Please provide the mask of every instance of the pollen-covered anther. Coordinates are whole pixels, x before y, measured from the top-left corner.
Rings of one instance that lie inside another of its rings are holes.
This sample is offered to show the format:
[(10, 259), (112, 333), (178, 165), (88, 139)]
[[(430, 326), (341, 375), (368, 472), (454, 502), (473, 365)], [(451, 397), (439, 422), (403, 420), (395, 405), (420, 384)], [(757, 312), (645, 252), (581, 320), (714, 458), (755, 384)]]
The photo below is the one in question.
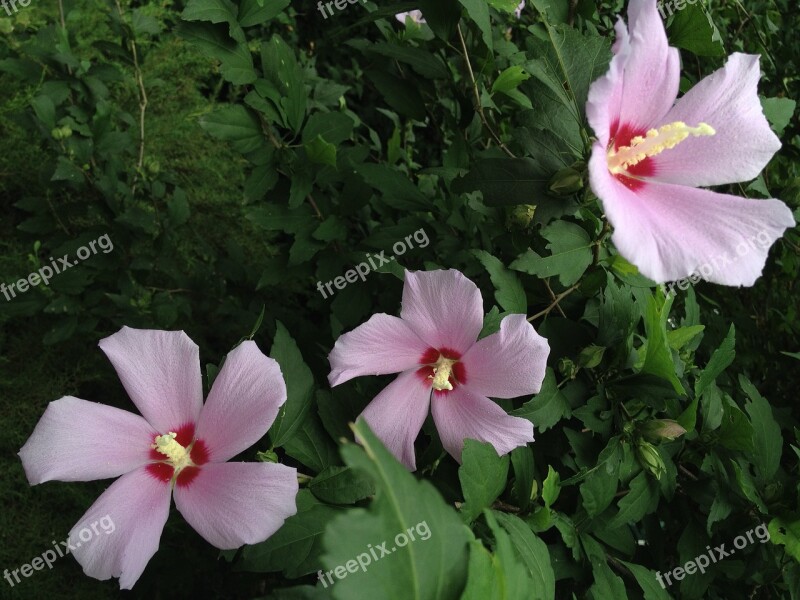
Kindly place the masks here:
[(631, 139), (630, 145), (617, 148), (611, 148), (608, 153), (608, 167), (610, 172), (615, 175), (622, 173), (631, 167), (636, 165), (647, 158), (656, 156), (669, 149), (673, 148), (690, 136), (696, 137), (713, 136), (716, 132), (709, 124), (701, 123), (695, 127), (688, 126), (683, 122), (678, 121), (647, 132), (645, 136), (637, 136)]
[(174, 432), (169, 432), (168, 434), (157, 436), (154, 443), (151, 447), (161, 454), (165, 455), (169, 464), (173, 467), (175, 471), (174, 475), (177, 476), (185, 467), (195, 466), (191, 458), (190, 448), (186, 448), (176, 441), (177, 434)]
[(453, 387), (449, 380), (450, 379), (453, 366), (457, 361), (440, 356), (439, 360), (433, 370), (434, 375), (432, 377), (433, 381), (432, 388), (439, 391), (444, 390), (451, 391)]

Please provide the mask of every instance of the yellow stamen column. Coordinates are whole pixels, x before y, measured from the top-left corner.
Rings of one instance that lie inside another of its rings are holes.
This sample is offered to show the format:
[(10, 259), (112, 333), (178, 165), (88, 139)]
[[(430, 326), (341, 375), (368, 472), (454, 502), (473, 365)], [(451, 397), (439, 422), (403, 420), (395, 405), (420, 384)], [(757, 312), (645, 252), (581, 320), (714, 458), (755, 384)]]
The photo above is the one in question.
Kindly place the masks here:
[(656, 156), (668, 149), (672, 149), (690, 136), (696, 137), (713, 136), (716, 132), (711, 126), (705, 123), (701, 123), (696, 127), (691, 127), (682, 122), (678, 121), (647, 132), (645, 137), (637, 136), (632, 139), (630, 146), (623, 146), (617, 149), (610, 149), (608, 155), (608, 167), (610, 172), (615, 175), (623, 173), (629, 168), (639, 163), (647, 158)]

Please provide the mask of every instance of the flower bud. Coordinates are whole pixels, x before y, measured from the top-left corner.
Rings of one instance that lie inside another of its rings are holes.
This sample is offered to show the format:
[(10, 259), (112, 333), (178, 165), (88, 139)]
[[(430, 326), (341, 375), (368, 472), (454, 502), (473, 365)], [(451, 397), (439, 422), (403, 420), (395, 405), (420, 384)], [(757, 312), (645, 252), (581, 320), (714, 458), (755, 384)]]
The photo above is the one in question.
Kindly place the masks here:
[(642, 441), (637, 448), (637, 452), (639, 460), (643, 467), (647, 469), (658, 480), (666, 471), (665, 465), (658, 449), (650, 443)]
[(559, 196), (568, 196), (577, 192), (583, 188), (583, 174), (572, 167), (565, 167), (557, 172), (551, 179), (549, 186), (550, 191)]
[(655, 442), (665, 439), (670, 441), (686, 433), (686, 430), (678, 423), (674, 420), (668, 419), (661, 419), (657, 420), (653, 420), (643, 424), (640, 428), (642, 435), (650, 441)]

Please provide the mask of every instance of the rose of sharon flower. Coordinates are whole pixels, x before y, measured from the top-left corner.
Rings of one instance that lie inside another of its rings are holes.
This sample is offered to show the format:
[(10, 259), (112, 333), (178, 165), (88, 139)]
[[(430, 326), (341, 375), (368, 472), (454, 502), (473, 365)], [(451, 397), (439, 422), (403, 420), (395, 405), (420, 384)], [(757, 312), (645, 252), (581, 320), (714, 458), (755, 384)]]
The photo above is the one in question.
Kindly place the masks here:
[(402, 12), (395, 15), (395, 18), (399, 21), (404, 24), (406, 23), (406, 17), (410, 18), (413, 22), (419, 25), (427, 23), (420, 10), (411, 10), (413, 11)]
[(414, 442), (428, 414), (429, 406), (444, 447), (459, 463), (465, 438), (491, 443), (500, 455), (533, 441), (533, 424), (525, 419), (511, 416), (487, 397), (510, 398), (539, 392), (544, 377), (549, 346), (522, 314), (505, 316), (499, 331), (476, 342), (483, 325), (483, 301), (477, 286), (457, 270), (440, 270), (430, 272), (406, 272), (400, 318), (384, 314), (373, 315), (367, 322), (339, 338), (329, 357), (332, 369), (328, 380), (333, 387), (358, 376), (400, 373), (366, 408), (360, 416), (393, 454), (411, 470), (416, 470)]
[[(157, 550), (173, 494), (177, 508), (192, 527), (211, 544), (223, 550), (264, 541), (281, 527), (285, 519), (296, 513), (295, 497), (298, 490), (296, 470), (279, 464), (226, 462), (258, 441), (266, 432), (286, 399), (286, 389), (279, 366), (274, 360), (263, 355), (253, 341), (246, 341), (229, 353), (203, 405), (199, 349), (184, 333), (124, 328), (98, 344), (113, 364), (129, 396), (143, 416), (120, 409), (71, 397), (51, 402), (31, 436), (19, 453), (30, 484), (53, 480), (87, 481), (121, 476), (94, 503), (70, 532), (70, 543), (77, 546), (73, 553), (87, 575), (103, 580), (119, 576), (121, 589), (131, 589)], [(106, 515), (115, 523), (114, 533), (92, 538), (88, 543), (78, 542), (77, 532)]]
[(698, 272), (708, 281), (733, 286), (752, 285), (763, 270), (769, 248), (795, 221), (789, 208), (777, 199), (751, 200), (699, 188), (745, 181), (755, 178), (781, 146), (765, 119), (758, 97), (759, 57), (735, 52), (723, 68), (704, 79), (676, 101), (679, 88), (679, 53), (669, 43), (654, 0), (630, 0), (628, 11), (630, 34), (620, 19), (615, 27), (617, 36), (609, 72), (591, 85), (586, 113), (597, 138), (589, 164), (591, 188), (602, 201), (608, 219), (614, 227), (613, 240), (620, 253), (656, 283), (681, 279)]

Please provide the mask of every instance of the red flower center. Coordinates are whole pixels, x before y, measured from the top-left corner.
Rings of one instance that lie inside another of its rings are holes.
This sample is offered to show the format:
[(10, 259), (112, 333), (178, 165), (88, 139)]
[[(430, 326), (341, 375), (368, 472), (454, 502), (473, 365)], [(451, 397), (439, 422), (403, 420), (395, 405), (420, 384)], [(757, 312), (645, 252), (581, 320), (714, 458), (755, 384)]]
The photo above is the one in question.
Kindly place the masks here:
[(421, 367), (416, 373), (421, 377), (430, 382), (435, 393), (446, 393), (453, 390), (459, 385), (464, 385), (467, 381), (466, 369), (461, 361), (461, 354), (449, 348), (429, 348), (422, 356), (419, 361)]
[(156, 437), (150, 451), (150, 458), (154, 461), (146, 466), (148, 474), (165, 483), (172, 481), (178, 486), (188, 486), (199, 473), (200, 466), (208, 462), (208, 452), (205, 443), (201, 440), (194, 438), (195, 424), (187, 423), (173, 431)]

